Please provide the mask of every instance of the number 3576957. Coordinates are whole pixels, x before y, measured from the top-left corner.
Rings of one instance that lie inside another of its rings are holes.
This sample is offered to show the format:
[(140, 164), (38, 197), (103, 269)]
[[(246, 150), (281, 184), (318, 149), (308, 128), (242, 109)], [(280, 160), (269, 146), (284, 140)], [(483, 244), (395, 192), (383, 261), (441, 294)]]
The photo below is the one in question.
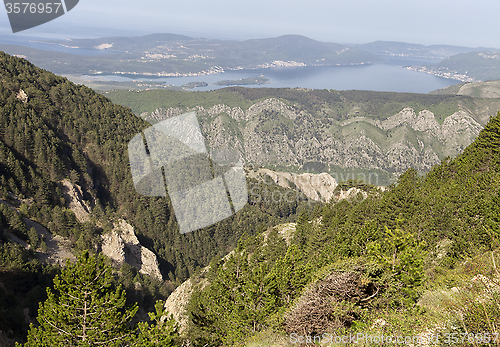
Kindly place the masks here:
[(60, 9), (62, 10), (60, 1), (59, 3), (6, 3), (5, 6), (8, 14), (13, 13), (17, 14), (20, 13), (28, 14), (29, 13), (33, 14), (38, 13), (57, 13)]

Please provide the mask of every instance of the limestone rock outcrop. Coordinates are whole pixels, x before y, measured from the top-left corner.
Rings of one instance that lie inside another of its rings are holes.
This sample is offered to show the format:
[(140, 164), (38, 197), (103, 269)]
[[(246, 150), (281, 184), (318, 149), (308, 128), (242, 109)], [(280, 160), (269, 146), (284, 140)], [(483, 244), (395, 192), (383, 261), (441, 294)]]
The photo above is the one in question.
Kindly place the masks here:
[[(187, 331), (189, 320), (189, 316), (186, 307), (188, 304), (195, 288), (195, 284), (191, 278), (184, 282), (172, 292), (165, 302), (164, 305), (165, 310), (170, 313), (178, 325), (179, 327), (179, 333), (183, 333)], [(201, 279), (196, 285), (202, 288), (209, 282), (205, 279)], [(206, 267), (204, 271), (208, 270)]]
[(114, 263), (119, 266), (126, 262), (133, 267), (139, 270), (139, 273), (149, 275), (163, 281), (163, 278), (159, 269), (157, 257), (152, 251), (141, 245), (135, 234), (134, 229), (131, 225), (121, 218), (118, 223), (115, 223), (114, 228), (111, 232), (104, 235), (102, 235), (102, 253), (106, 256), (113, 260)]
[(352, 167), (370, 172), (380, 170), (395, 176), (412, 167), (421, 172), (425, 172), (448, 156), (454, 157), (475, 139), (482, 127), (479, 121), (484, 121), (484, 110), (473, 110), (460, 106), (458, 111), (451, 111), (447, 114), (436, 114), (426, 109), (416, 112), (413, 108), (405, 107), (393, 115), (385, 116), (355, 113), (344, 119), (335, 119), (312, 113), (307, 109), (277, 98), (270, 98), (258, 101), (244, 109), (240, 106), (233, 106), (219, 104), (205, 108), (201, 106), (184, 109), (179, 108), (159, 109), (149, 115), (143, 114), (146, 120), (155, 122), (187, 112), (196, 111), (208, 149), (231, 149), (239, 152), (245, 165), (262, 166), (277, 163), (285, 167), (301, 168), (311, 163), (342, 168), (339, 172)]
[(337, 183), (335, 179), (327, 173), (315, 174), (310, 173), (298, 174), (283, 172), (277, 172), (267, 169), (259, 169), (255, 172), (251, 172), (249, 175), (256, 178), (261, 177), (265, 175), (269, 177), (278, 185), (285, 188), (296, 189), (303, 193), (308, 198), (312, 200), (325, 202), (329, 202), (337, 185)]
[(83, 194), (82, 190), (80, 186), (66, 179), (60, 182), (62, 189), (63, 194), (66, 202), (66, 206), (73, 211), (77, 219), (82, 223), (90, 220), (90, 215), (91, 209), (88, 204), (83, 198)]
[(28, 99), (28, 96), (24, 90), (20, 89), (17, 95), (16, 94), (16, 98), (20, 100), (24, 103), (27, 103)]

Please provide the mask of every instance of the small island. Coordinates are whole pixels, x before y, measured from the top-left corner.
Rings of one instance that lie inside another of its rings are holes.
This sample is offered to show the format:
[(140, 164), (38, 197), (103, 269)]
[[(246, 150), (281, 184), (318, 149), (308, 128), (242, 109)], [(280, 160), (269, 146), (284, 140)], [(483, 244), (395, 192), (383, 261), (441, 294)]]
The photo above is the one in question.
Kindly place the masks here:
[(189, 89), (193, 89), (197, 87), (204, 87), (208, 86), (208, 83), (206, 82), (190, 82), (183, 85), (182, 84), (182, 88)]
[(262, 76), (257, 76), (259, 77), (253, 77), (236, 80), (227, 80), (219, 81), (214, 84), (224, 86), (241, 85), (250, 85), (263, 84), (269, 81), (270, 80)]

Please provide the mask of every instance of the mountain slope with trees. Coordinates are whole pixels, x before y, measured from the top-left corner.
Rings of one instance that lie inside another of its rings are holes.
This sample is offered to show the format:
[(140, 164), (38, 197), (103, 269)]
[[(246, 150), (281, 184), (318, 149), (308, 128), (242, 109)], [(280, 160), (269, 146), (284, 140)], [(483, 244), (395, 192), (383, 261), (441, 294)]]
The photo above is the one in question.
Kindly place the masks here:
[(377, 185), (389, 185), (400, 174), (411, 166), (421, 174), (427, 172), (447, 156), (455, 156), (471, 143), (491, 114), (500, 109), (500, 99), (486, 99), (463, 96), (381, 92), (260, 88), (226, 88), (222, 90), (191, 93), (161, 90), (143, 91), (114, 91), (104, 93), (114, 102), (127, 106), (150, 122), (156, 122), (189, 111), (196, 111), (203, 130), (207, 135), (207, 146), (212, 149), (226, 148), (237, 149), (248, 166), (259, 166), (291, 172), (327, 172), (338, 181), (359, 178)]
[[(231, 257), (212, 261), (209, 271), (193, 282), (198, 284), (188, 307), (191, 325), (188, 336), (195, 345), (225, 346), (250, 343), (292, 345), (290, 336), (317, 337), (383, 333), (398, 336), (417, 336), (424, 339), (425, 332), (439, 333), (442, 341), (453, 332), (460, 334), (474, 333), (475, 344), (486, 345), (499, 333), (500, 314), (499, 305), (500, 276), (497, 268), (500, 231), (500, 111), (488, 123), (474, 142), (455, 159), (445, 159), (422, 178), (412, 169), (407, 170), (389, 190), (382, 194), (370, 194), (368, 198), (329, 204), (309, 215), (304, 214), (299, 217), (293, 238), (288, 245), (279, 235), (278, 229), (241, 240)], [(461, 347), (471, 342), (460, 340), (447, 341)]]
[[(423, 177), (410, 168), (384, 194), (375, 189), (366, 197), (322, 205), (302, 200), (271, 202), (252, 202), (234, 216), (216, 225), (185, 235), (179, 234), (169, 199), (141, 197), (135, 193), (125, 153), (129, 139), (149, 125), (124, 107), (113, 104), (105, 97), (34, 66), (26, 60), (0, 54), (0, 236), (0, 321), (2, 333), (21, 342), (28, 332), (27, 320), (33, 322), (38, 303), (42, 303), (38, 317), (42, 327), (32, 326), (29, 339), (30, 343), (40, 334), (54, 332), (42, 325), (48, 308), (59, 307), (79, 284), (72, 273), (101, 270), (113, 275), (103, 276), (104, 295), (115, 295), (114, 308), (123, 308), (135, 302), (146, 312), (154, 312), (156, 299), (165, 298), (174, 286), (210, 262), (210, 271), (199, 274), (206, 286), (194, 293), (189, 307), (191, 325), (185, 338), (195, 345), (231, 345), (267, 339), (267, 334), (339, 334), (365, 332), (422, 335), (425, 329), (464, 332), (481, 332), (483, 340), (496, 334), (500, 322), (497, 256), (500, 220), (500, 113), (490, 119), (474, 141), (454, 159), (445, 158)], [(126, 266), (112, 270), (92, 254), (80, 256), (78, 265), (63, 270), (37, 261), (34, 249), (26, 249), (24, 243), (34, 247), (39, 241), (26, 226), (23, 216), (36, 221), (52, 233), (68, 237), (78, 255), (82, 249), (98, 253), (101, 234), (112, 229), (114, 221), (123, 218), (135, 226), (140, 242), (157, 253), (166, 283), (156, 283)], [(80, 222), (66, 206), (60, 183), (64, 178), (82, 187), (84, 197), (92, 208), (91, 221)], [(142, 343), (171, 341), (169, 336), (159, 336), (158, 325), (143, 321), (138, 326), (147, 334), (138, 340)], [(274, 225), (297, 220), (293, 239), (283, 239)], [(250, 180), (249, 188), (284, 195), (290, 191)], [(263, 89), (231, 100), (253, 105), (251, 98), (268, 100)], [(295, 97), (336, 96), (330, 91), (297, 91)], [(349, 117), (349, 111), (327, 111), (334, 117)], [(325, 103), (306, 104), (315, 114)], [(473, 98), (451, 97), (443, 100), (467, 100), (477, 106)], [(161, 310), (156, 310), (150, 320), (160, 321)], [(386, 109), (387, 115), (376, 120), (383, 122), (394, 113)], [(219, 94), (199, 94), (216, 99)], [(370, 108), (372, 99), (360, 103)], [(236, 246), (234, 253), (222, 258)]]
[[(36, 256), (43, 251), (43, 238), (25, 225), (23, 217), (35, 222), (52, 234), (67, 238), (76, 256), (83, 250), (99, 251), (103, 234), (111, 232), (114, 223), (122, 219), (133, 225), (139, 241), (157, 255), (164, 282), (160, 282), (139, 273), (125, 263), (116, 279), (125, 286), (130, 301), (138, 301), (143, 313), (152, 310), (156, 299), (164, 299), (175, 286), (200, 268), (207, 265), (212, 257), (229, 253), (243, 233), (251, 234), (281, 222), (294, 220), (296, 213), (314, 207), (306, 199), (280, 202), (264, 201), (248, 205), (237, 214), (216, 225), (184, 235), (180, 234), (169, 198), (143, 197), (136, 193), (129, 168), (127, 146), (132, 137), (150, 125), (136, 116), (127, 108), (114, 104), (105, 97), (84, 86), (74, 84), (63, 78), (36, 67), (26, 60), (0, 53), (0, 300), (3, 312), (0, 316), (1, 330), (12, 336), (26, 336), (28, 318), (22, 313), (26, 309), (29, 317), (35, 317), (37, 303), (46, 297), (45, 289), (59, 269), (55, 266), (41, 263)], [(82, 188), (82, 197), (92, 210), (89, 221), (80, 222), (66, 204), (62, 180), (67, 180)], [(275, 190), (284, 195), (288, 190), (254, 181), (249, 183), (249, 188)]]

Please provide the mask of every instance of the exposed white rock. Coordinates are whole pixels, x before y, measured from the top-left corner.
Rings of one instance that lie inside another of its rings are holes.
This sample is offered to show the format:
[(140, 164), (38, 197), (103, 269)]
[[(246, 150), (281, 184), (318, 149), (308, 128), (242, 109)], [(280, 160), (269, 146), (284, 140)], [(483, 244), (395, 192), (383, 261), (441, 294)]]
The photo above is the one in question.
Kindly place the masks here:
[(260, 169), (252, 175), (255, 177), (265, 175), (269, 176), (276, 184), (284, 188), (297, 189), (303, 193), (310, 199), (317, 201), (322, 201), (326, 202), (330, 200), (333, 195), (333, 192), (338, 185), (335, 179), (327, 173), (315, 174), (310, 173), (298, 174), (283, 172), (277, 172), (267, 169)]
[(446, 142), (452, 140), (457, 135), (465, 132), (473, 138), (477, 136), (482, 128), (480, 124), (464, 111), (458, 111), (446, 117), (441, 126), (437, 121), (434, 114), (427, 110), (420, 111), (418, 116), (412, 108), (404, 108), (403, 110), (381, 122), (375, 122), (381, 129), (386, 130), (395, 128), (403, 124), (416, 131), (426, 132), (442, 141)]
[(115, 223), (113, 230), (109, 233), (102, 235), (103, 242), (102, 245), (102, 253), (113, 260), (119, 267), (125, 262), (139, 270), (141, 274), (149, 275), (163, 281), (163, 278), (159, 269), (157, 257), (152, 251), (141, 245), (135, 234), (134, 229), (131, 225), (121, 218), (118, 223)]
[(413, 125), (413, 129), (417, 131), (428, 131), (435, 135), (439, 134), (440, 125), (435, 118), (435, 115), (431, 112), (427, 110), (421, 110), (415, 120)]
[(83, 193), (81, 188), (78, 184), (73, 184), (70, 180), (65, 179), (60, 182), (62, 189), (63, 194), (66, 202), (66, 206), (73, 211), (77, 219), (82, 223), (90, 220), (90, 214), (91, 210), (88, 204), (83, 198)]
[[(338, 202), (345, 199), (349, 201), (352, 201), (357, 199), (362, 200), (366, 199), (368, 195), (368, 193), (355, 187), (353, 187), (347, 190), (348, 191), (341, 190), (334, 195), (334, 201)], [(362, 195), (357, 195), (360, 194)]]
[[(189, 316), (186, 307), (190, 300), (194, 290), (194, 286), (191, 278), (184, 282), (172, 292), (165, 302), (164, 307), (166, 311), (170, 313), (179, 326), (179, 333), (182, 334), (187, 330), (189, 322)], [(208, 282), (206, 279), (202, 279), (198, 285), (203, 288)]]
[(24, 103), (26, 103), (28, 100), (28, 95), (23, 91), (25, 90), (20, 89), (17, 95), (16, 94), (16, 98), (20, 100)]
[(462, 111), (459, 111), (447, 117), (444, 121), (441, 128), (441, 133), (445, 143), (444, 154), (447, 156), (456, 156), (462, 150), (470, 143), (477, 137), (482, 127), (482, 126), (466, 113)]
[(102, 236), (103, 242), (101, 247), (102, 249), (102, 253), (109, 258), (116, 264), (120, 266), (126, 261), (125, 254), (125, 243), (122, 238), (120, 234), (114, 231), (103, 235)]
[(440, 126), (435, 117), (433, 113), (427, 110), (420, 111), (418, 116), (412, 108), (407, 107), (398, 113), (392, 116), (381, 122), (378, 122), (380, 128), (384, 130), (395, 128), (402, 125), (405, 125), (417, 131), (423, 131), (421, 132), (429, 131), (437, 135), (440, 131)]

